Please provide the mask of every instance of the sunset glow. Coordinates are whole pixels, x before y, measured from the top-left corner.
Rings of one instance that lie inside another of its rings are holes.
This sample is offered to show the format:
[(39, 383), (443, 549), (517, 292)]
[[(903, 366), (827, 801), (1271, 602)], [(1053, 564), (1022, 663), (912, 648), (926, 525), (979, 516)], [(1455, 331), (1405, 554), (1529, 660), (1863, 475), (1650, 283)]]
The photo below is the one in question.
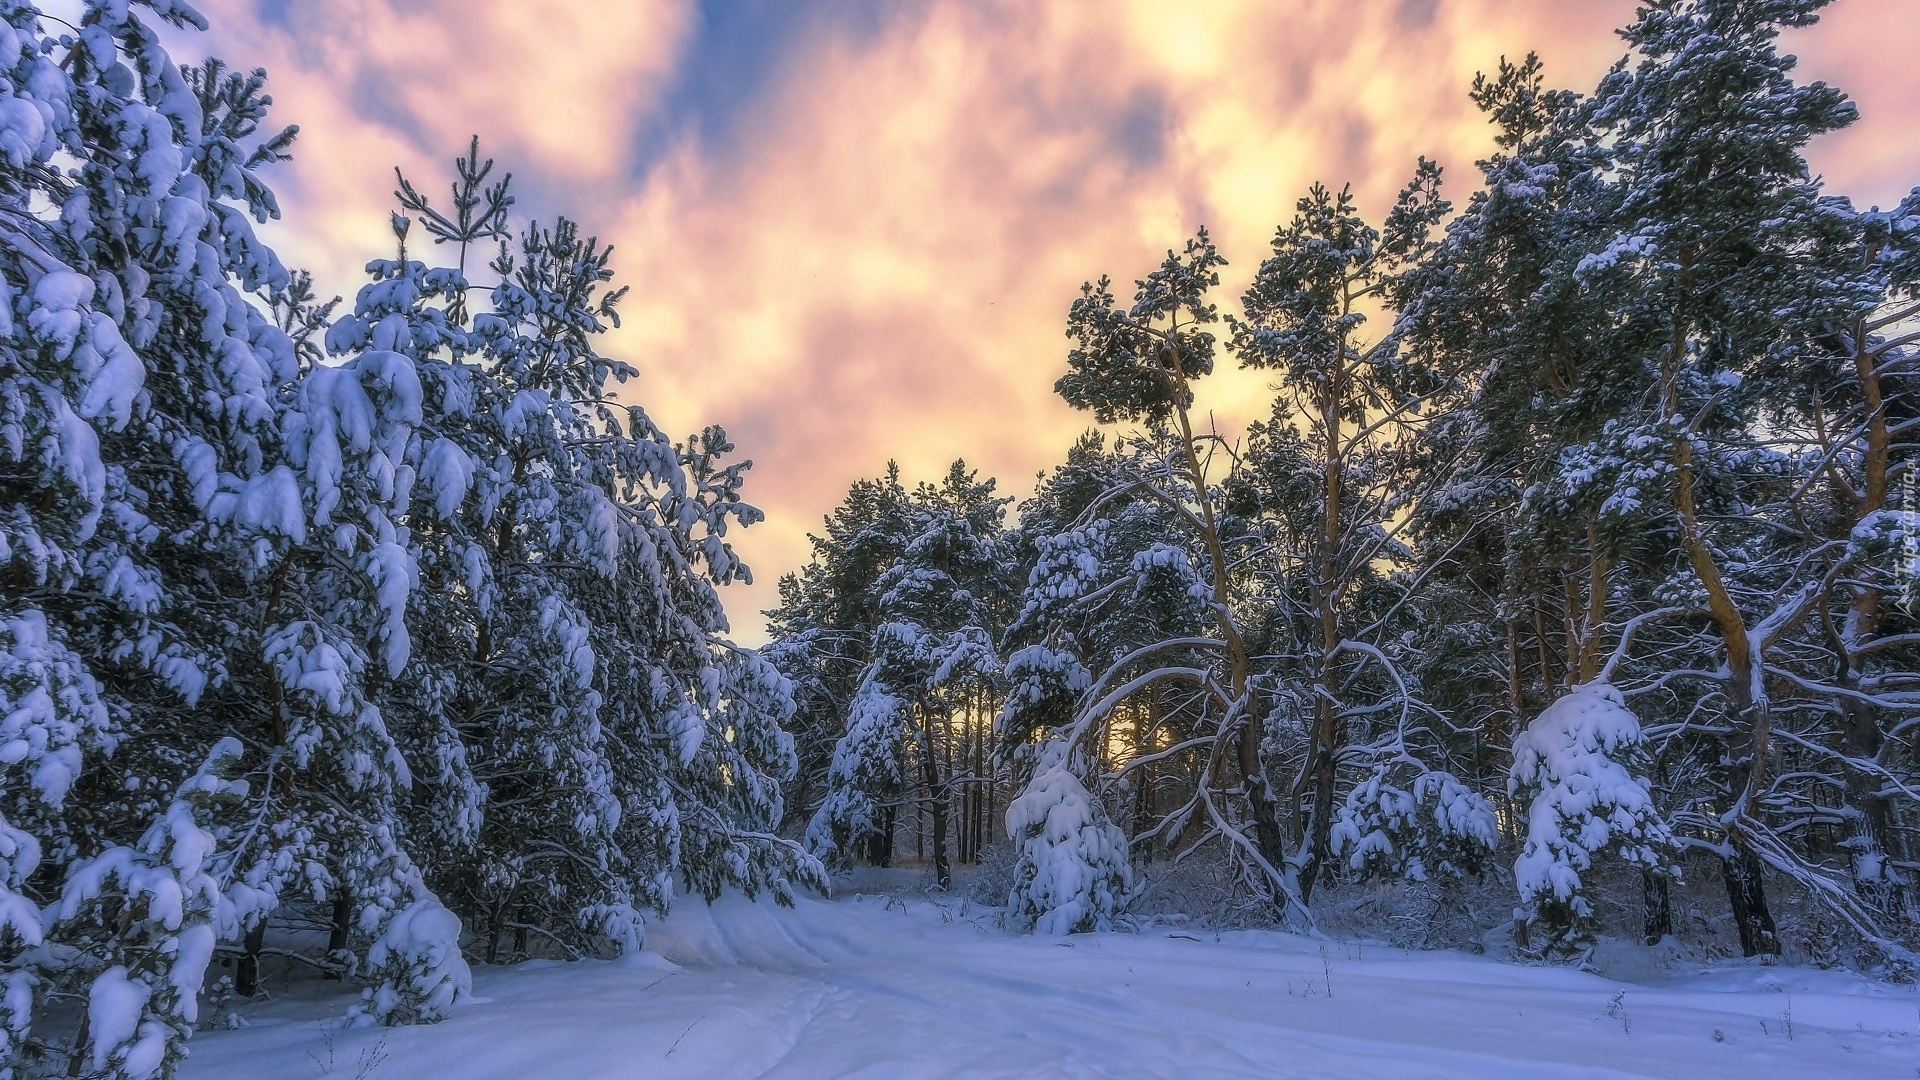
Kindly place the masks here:
[[(212, 40), (171, 39), (181, 59), (210, 52), (269, 71), (277, 121), (302, 126), (293, 164), (275, 174), (290, 223), (270, 234), (289, 263), (312, 268), (324, 294), (353, 294), (363, 262), (388, 250), (393, 165), (436, 187), (471, 132), (514, 175), (524, 213), (572, 216), (616, 246), (618, 280), (634, 286), (610, 350), (643, 373), (624, 393), (676, 432), (721, 422), (755, 465), (747, 492), (769, 519), (735, 539), (757, 582), (726, 591), (737, 636), (758, 642), (777, 576), (806, 559), (806, 537), (855, 477), (874, 475), (896, 456), (908, 478), (932, 477), (961, 454), (1018, 495), (1086, 423), (1050, 391), (1064, 364), (1063, 314), (1080, 281), (1107, 271), (1125, 282), (1204, 223), (1230, 261), (1229, 298), (1310, 182), (1350, 183), (1375, 218), (1422, 154), (1443, 162), (1456, 201), (1472, 188), (1472, 162), (1492, 146), (1465, 92), (1475, 72), (1536, 49), (1552, 83), (1586, 91), (1625, 48), (1609, 31), (1634, 13), (1624, 0), (1365, 0), (1359, 3), (1027, 4), (981, 2), (697, 4), (657, 0), (586, 6), (558, 0), (208, 0)], [(1889, 204), (1920, 169), (1920, 145), (1904, 133), (1920, 88), (1910, 44), (1920, 37), (1920, 6), (1900, 0), (1842, 0), (1816, 28), (1788, 35), (1806, 76), (1838, 83), (1860, 103), (1861, 123), (1812, 147), (1831, 191)], [(1200, 401), (1229, 433), (1265, 409), (1264, 378), (1232, 371), (1214, 380)]]

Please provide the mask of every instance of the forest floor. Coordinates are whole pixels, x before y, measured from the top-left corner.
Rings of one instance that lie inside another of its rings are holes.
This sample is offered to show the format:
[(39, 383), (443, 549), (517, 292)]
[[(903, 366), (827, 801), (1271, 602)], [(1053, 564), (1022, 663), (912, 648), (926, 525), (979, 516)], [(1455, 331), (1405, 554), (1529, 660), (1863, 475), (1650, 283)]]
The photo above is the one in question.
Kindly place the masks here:
[(1206, 932), (1169, 928), (1053, 940), (1013, 935), (999, 928), (996, 911), (958, 898), (843, 893), (838, 900), (803, 899), (793, 910), (731, 896), (710, 907), (691, 899), (649, 932), (649, 952), (617, 961), (535, 962), (475, 969), (475, 998), (442, 1025), (385, 1030), (342, 1025), (349, 998), (336, 982), (295, 981), (239, 1011), (249, 1026), (194, 1037), (186, 1080), (600, 1080), (604, 1078), (1054, 1077), (1521, 1078), (1912, 1078), (1920, 1075), (1920, 993), (1838, 971), (1732, 963), (1647, 965), (1644, 981), (1621, 982), (1561, 967), (1520, 965), (1456, 952), (1417, 952), (1268, 931)]

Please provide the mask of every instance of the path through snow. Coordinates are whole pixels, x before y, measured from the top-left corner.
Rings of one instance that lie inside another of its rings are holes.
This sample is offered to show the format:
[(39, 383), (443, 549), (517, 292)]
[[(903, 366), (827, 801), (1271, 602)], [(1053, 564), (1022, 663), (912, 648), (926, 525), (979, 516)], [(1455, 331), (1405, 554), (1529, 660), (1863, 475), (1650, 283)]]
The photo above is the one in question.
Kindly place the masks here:
[(1280, 933), (1089, 935), (1062, 941), (1010, 936), (962, 902), (857, 897), (836, 901), (804, 900), (791, 911), (729, 897), (713, 907), (686, 901), (649, 935), (653, 953), (617, 962), (536, 962), (476, 971), (476, 1000), (440, 1026), (389, 1030), (341, 1028), (338, 984), (296, 983), (276, 1001), (245, 1010), (252, 1027), (195, 1036), (186, 1080), (252, 1080), (333, 1077), (358, 1080), (599, 1080), (603, 1078), (1052, 1077), (1521, 1078), (1913, 1078), (1920, 1075), (1920, 995), (1832, 971), (1732, 966), (1681, 974), (1650, 985), (1619, 983), (1561, 968), (1523, 967), (1472, 956), (1326, 943)]

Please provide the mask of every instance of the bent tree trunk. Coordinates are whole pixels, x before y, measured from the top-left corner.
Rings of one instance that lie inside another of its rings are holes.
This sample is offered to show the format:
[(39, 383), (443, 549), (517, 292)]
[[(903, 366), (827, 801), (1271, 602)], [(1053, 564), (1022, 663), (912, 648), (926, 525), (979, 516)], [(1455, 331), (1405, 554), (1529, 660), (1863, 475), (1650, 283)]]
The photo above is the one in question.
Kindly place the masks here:
[[(1254, 828), (1254, 841), (1262, 858), (1276, 874), (1285, 863), (1285, 845), (1273, 792), (1260, 756), (1261, 722), (1252, 707), (1247, 649), (1233, 614), (1228, 565), (1211, 497), (1202, 470), (1187, 409), (1183, 403), (1176, 409), (1186, 461), (1200, 511), (1201, 529), (1212, 575), (1212, 608), (1217, 626), (1226, 645), (1229, 665), (1229, 690), (1234, 704), (1223, 724), (1230, 722), (1235, 706), (1239, 712), (1240, 727), (1236, 755)], [(1275, 882), (1278, 905), (1284, 910), (1286, 883)]]
[(1684, 351), (1684, 342), (1675, 337), (1664, 365), (1663, 404), (1666, 417), (1680, 432), (1674, 440), (1675, 481), (1672, 496), (1682, 548), (1708, 599), (1708, 609), (1726, 652), (1725, 694), (1731, 706), (1733, 734), (1728, 746), (1729, 773), (1728, 802), (1723, 818), (1726, 837), (1733, 851), (1723, 862), (1731, 912), (1739, 928), (1744, 956), (1780, 953), (1780, 945), (1765, 897), (1761, 861), (1741, 827), (1741, 819), (1755, 811), (1765, 783), (1770, 725), (1759, 650), (1729, 592), (1713, 552), (1700, 526), (1694, 495), (1692, 431), (1686, 429), (1680, 413), (1675, 365)]
[[(1853, 812), (1848, 844), (1856, 891), (1868, 904), (1890, 915), (1901, 915), (1906, 905), (1900, 884), (1885, 865), (1891, 822), (1890, 799), (1882, 793), (1883, 779), (1867, 766), (1877, 761), (1884, 743), (1878, 710), (1865, 700), (1851, 696), (1841, 699), (1840, 748), (1848, 763), (1846, 771), (1847, 801)], [(1854, 325), (1854, 371), (1867, 417), (1862, 434), (1861, 484), (1857, 492), (1836, 481), (1836, 498), (1852, 503), (1851, 524), (1857, 525), (1884, 507), (1889, 495), (1888, 475), (1893, 436), (1880, 383), (1880, 365), (1886, 346), (1873, 344), (1868, 323), (1863, 319)], [(1838, 635), (1839, 686), (1858, 693), (1864, 675), (1859, 649), (1878, 635), (1882, 616), (1881, 582), (1871, 581), (1854, 587), (1848, 612)]]

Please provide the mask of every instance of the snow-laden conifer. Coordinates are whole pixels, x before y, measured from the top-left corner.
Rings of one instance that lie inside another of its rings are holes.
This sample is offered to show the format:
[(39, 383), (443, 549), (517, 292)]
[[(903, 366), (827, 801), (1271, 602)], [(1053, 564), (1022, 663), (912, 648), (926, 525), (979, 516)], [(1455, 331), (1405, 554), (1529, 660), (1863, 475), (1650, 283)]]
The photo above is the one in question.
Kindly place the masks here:
[(942, 733), (973, 703), (974, 692), (1001, 671), (991, 627), (997, 575), (995, 539), (1006, 500), (992, 496), (994, 481), (982, 481), (956, 461), (940, 486), (923, 484), (911, 500), (908, 538), (899, 557), (873, 583), (869, 604), (878, 617), (870, 638), (868, 662), (846, 711), (845, 731), (834, 747), (825, 796), (808, 827), (808, 840), (818, 854), (843, 864), (882, 824), (877, 805), (911, 778), (924, 792), (930, 815), (935, 874), (941, 887), (949, 884), (948, 815), (953, 777), (938, 746)]
[[(292, 294), (294, 280), (252, 230), (279, 210), (260, 172), (282, 158), (293, 133), (265, 128), (264, 74), (173, 65), (146, 14), (185, 29), (205, 24), (185, 3), (144, 3), (85, 3), (74, 27), (51, 30), (30, 6), (2, 5), (7, 216), (0, 262), (7, 312), (0, 320), (0, 397), (6, 404), (4, 540), (11, 675), (42, 680), (68, 720), (46, 749), (87, 793), (83, 807), (19, 773), (29, 754), (7, 768), (10, 818), (35, 817), (39, 873), (18, 883), (39, 892), (70, 883), (42, 949), (7, 951), (12, 1049), (29, 1058), (69, 1054), (124, 1075), (147, 1075), (177, 1063), (213, 937), (254, 929), (313, 865), (304, 856), (393, 821), (358, 792), (393, 793), (406, 772), (360, 690), (363, 612), (400, 591), (350, 563), (332, 587), (309, 589), (293, 554), (312, 548), (318, 499), (290, 459), (300, 377), (295, 339), (264, 312)], [(31, 991), (75, 993), (88, 1004), (84, 1045), (49, 1047), (19, 1022)], [(246, 780), (214, 791), (207, 761)], [(184, 907), (150, 899), (180, 893)]]
[(1345, 857), (1351, 869), (1361, 872), (1388, 872), (1417, 882), (1437, 877), (1456, 877), (1481, 869), (1499, 842), (1498, 822), (1491, 802), (1448, 772), (1424, 769), (1415, 762), (1378, 763), (1369, 775), (1349, 789), (1332, 825), (1331, 846), (1334, 853)]
[(1130, 897), (1134, 882), (1124, 831), (1109, 821), (1101, 804), (1067, 762), (1072, 748), (1058, 741), (1040, 747), (1030, 781), (1006, 809), (1006, 826), (1017, 856), (1007, 910), (1014, 924), (1048, 936), (1111, 930), (1114, 918)]
[(89, 979), (85, 1007), (74, 1050), (89, 1074), (111, 1080), (141, 1080), (170, 1073), (184, 1057), (184, 1045), (198, 1017), (199, 995), (217, 937), (234, 933), (242, 912), (223, 891), (212, 861), (219, 840), (209, 829), (216, 803), (245, 797), (248, 785), (222, 777), (234, 770), (243, 749), (236, 738), (218, 741), (206, 762), (175, 792), (163, 816), (133, 846), (113, 846), (71, 865), (57, 904), (50, 907), (52, 937), (75, 951), (68, 961)]
[(1666, 874), (1672, 838), (1653, 801), (1644, 769), (1645, 748), (1640, 723), (1613, 685), (1598, 681), (1579, 685), (1553, 703), (1516, 737), (1508, 787), (1527, 820), (1522, 850), (1514, 865), (1515, 882), (1530, 918), (1547, 937), (1535, 947), (1549, 949), (1570, 937), (1591, 932), (1595, 915), (1589, 892), (1597, 864), (1610, 860)]
[[(624, 289), (607, 289), (611, 252), (566, 219), (513, 232), (506, 180), (490, 184), (476, 145), (459, 162), (448, 213), (401, 178), (396, 258), (376, 260), (351, 312), (328, 329), (327, 346), (349, 367), (404, 356), (419, 379), (424, 415), (394, 470), (411, 481), (402, 495), (405, 562), (422, 580), (395, 633), (405, 633), (407, 677), (377, 683), (378, 696), (409, 756), (423, 765), (406, 829), (436, 892), (494, 960), (508, 938), (522, 952), (533, 935), (572, 951), (637, 942), (641, 911), (665, 911), (683, 883), (710, 897), (729, 884), (788, 900), (795, 884), (819, 884), (817, 865), (796, 845), (774, 835), (783, 807), (780, 784), (793, 770), (792, 740), (779, 728), (794, 708), (787, 683), (762, 660), (731, 645), (716, 588), (747, 574), (725, 539), (730, 526), (759, 520), (739, 494), (747, 462), (725, 462), (733, 447), (716, 427), (676, 445), (637, 407), (614, 403), (610, 386), (635, 372), (596, 351)], [(457, 987), (458, 979), (421, 976), (439, 969), (418, 932), (376, 938), (398, 986)], [(408, 253), (416, 218), (434, 243), (454, 244), (455, 266), (433, 268)], [(489, 288), (468, 282), (469, 247), (499, 240)], [(386, 1005), (377, 991), (369, 1015), (402, 1017), (419, 1004)], [(404, 900), (396, 911), (430, 911), (424, 896)], [(411, 923), (440, 926), (444, 912)]]

